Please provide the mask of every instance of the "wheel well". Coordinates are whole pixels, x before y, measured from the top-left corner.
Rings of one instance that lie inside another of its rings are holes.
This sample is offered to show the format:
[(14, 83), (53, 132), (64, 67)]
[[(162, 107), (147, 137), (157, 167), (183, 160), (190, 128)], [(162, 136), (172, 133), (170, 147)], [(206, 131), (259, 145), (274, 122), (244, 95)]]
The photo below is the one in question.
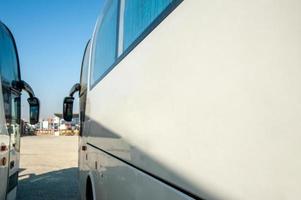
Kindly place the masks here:
[(94, 200), (93, 193), (93, 189), (92, 182), (90, 177), (87, 178), (86, 189), (86, 193), (85, 197), (86, 195), (86, 200)]

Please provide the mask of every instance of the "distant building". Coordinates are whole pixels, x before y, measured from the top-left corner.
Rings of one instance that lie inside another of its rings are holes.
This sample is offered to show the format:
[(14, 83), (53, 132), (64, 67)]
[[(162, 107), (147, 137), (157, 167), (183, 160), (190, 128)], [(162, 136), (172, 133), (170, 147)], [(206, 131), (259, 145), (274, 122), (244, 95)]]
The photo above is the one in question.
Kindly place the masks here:
[(62, 114), (60, 113), (54, 113), (55, 117), (56, 117), (58, 122), (59, 122), (57, 127), (58, 127), (59, 130), (79, 130), (79, 122), (80, 122), (79, 118), (79, 114), (73, 114), (73, 118), (71, 122), (66, 122), (63, 118)]
[(49, 124), (48, 120), (43, 120), (42, 123), (42, 129), (44, 130), (48, 130), (49, 128)]

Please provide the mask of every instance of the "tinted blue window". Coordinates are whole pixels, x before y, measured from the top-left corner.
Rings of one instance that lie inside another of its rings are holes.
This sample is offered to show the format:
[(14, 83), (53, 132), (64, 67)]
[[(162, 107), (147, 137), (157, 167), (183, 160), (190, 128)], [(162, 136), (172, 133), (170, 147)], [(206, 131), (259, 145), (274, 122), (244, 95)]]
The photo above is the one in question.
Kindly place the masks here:
[(10, 86), (13, 80), (17, 80), (19, 79), (19, 75), (17, 59), (16, 50), (12, 39), (9, 33), (4, 26), (0, 24), (0, 72), (2, 83), (5, 85)]
[(125, 6), (124, 33), (124, 49), (127, 49), (141, 34), (164, 10), (169, 4), (173, 2), (173, 0), (126, 0)]
[(94, 84), (108, 69), (116, 60), (117, 48), (117, 27), (118, 5), (118, 0), (109, 0), (105, 6), (105, 11), (104, 16), (96, 33), (95, 39), (96, 38), (94, 50), (93, 55), (94, 60), (92, 64), (92, 78), (91, 83)]
[(90, 50), (91, 45), (90, 40), (86, 47), (83, 60), (82, 63), (81, 73), (80, 82), (81, 87), (80, 91), (80, 95), (84, 93), (87, 89), (88, 75), (89, 60)]

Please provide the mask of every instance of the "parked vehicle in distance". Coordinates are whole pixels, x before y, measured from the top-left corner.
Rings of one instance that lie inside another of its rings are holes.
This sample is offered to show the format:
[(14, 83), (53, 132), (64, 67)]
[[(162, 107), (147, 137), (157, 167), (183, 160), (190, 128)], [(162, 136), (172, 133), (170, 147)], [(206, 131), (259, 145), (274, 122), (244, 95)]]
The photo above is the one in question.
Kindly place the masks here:
[(21, 79), (17, 48), (12, 34), (8, 28), (0, 21), (0, 200), (12, 200), (16, 198), (16, 194), (18, 181), (19, 164), (20, 150), (20, 139), (22, 122), (21, 124), (21, 93), (24, 89), (29, 95), (28, 102), (30, 106), (30, 111), (29, 115), (31, 124), (37, 123), (39, 119), (39, 100), (36, 98), (32, 89), (26, 82)]
[(79, 178), (82, 199), (112, 200), (215, 199), (237, 199), (241, 200), (260, 199), (264, 200), (301, 199), (301, 162), (299, 158), (301, 150), (301, 35), (301, 1), (208, 1), (150, 0), (146, 1), (132, 0), (107, 0), (97, 22), (93, 36), (86, 48), (82, 64), (80, 82), (73, 87), (64, 101), (64, 118), (69, 121), (72, 117), (72, 109), (75, 91), (79, 91), (80, 107)]

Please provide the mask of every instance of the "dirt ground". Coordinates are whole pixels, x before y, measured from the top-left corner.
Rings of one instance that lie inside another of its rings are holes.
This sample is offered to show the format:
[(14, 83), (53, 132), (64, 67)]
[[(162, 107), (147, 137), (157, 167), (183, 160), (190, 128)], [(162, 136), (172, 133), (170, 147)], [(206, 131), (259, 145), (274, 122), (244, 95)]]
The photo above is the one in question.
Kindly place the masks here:
[(78, 136), (28, 136), (21, 138), (21, 152), (19, 180), (17, 199), (21, 200), (70, 200), (79, 199), (77, 176), (77, 164), (78, 159), (77, 155), (78, 143)]

